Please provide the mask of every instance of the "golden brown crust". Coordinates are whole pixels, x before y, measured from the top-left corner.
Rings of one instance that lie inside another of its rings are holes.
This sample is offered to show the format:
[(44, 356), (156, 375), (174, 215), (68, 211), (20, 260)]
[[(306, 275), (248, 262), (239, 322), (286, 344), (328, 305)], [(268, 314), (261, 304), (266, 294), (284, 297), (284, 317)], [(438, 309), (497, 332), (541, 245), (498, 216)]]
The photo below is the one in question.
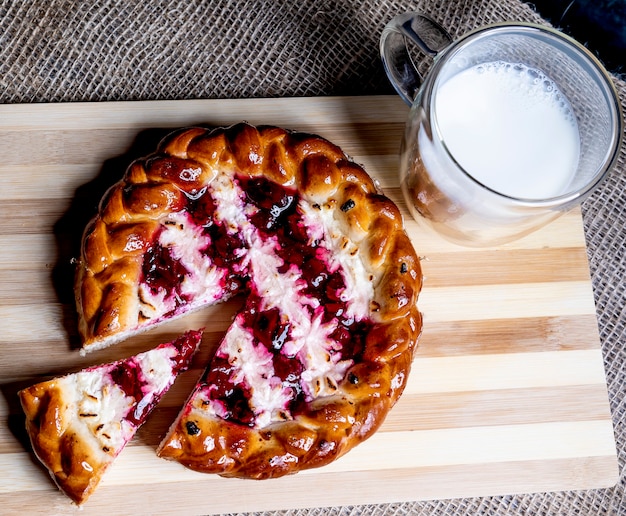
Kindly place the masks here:
[(89, 497), (100, 481), (101, 475), (95, 474), (93, 470), (100, 471), (111, 461), (103, 458), (102, 454), (98, 454), (71, 430), (71, 422), (65, 418), (63, 408), (66, 403), (62, 389), (56, 386), (55, 379), (32, 386), (19, 392), (21, 404), (26, 415), (26, 427), (35, 453), (42, 463), (46, 465), (53, 479), (64, 492), (77, 504), (81, 504)]
[[(135, 356), (39, 383), (22, 390), (18, 393), (26, 418), (26, 427), (34, 452), (62, 491), (77, 504), (83, 504), (94, 491), (108, 468), (140, 427), (179, 374), (187, 369), (202, 339), (202, 331), (189, 331), (172, 341)], [(137, 382), (128, 393), (126, 382), (132, 379)]]
[[(182, 193), (194, 196), (215, 177), (219, 169), (252, 177), (261, 175), (281, 185), (296, 187), (303, 199), (332, 209), (344, 236), (358, 247), (365, 267), (373, 278), (374, 294), (370, 316), (374, 324), (367, 337), (362, 359), (349, 370), (335, 395), (310, 402), (304, 415), (260, 429), (251, 428), (204, 416), (202, 412), (194, 410), (181, 416), (157, 451), (162, 457), (173, 458), (194, 469), (226, 475), (256, 478), (274, 477), (328, 463), (371, 435), (380, 425), (404, 388), (421, 328), (421, 316), (416, 305), (422, 278), (419, 260), (405, 231), (400, 211), (389, 199), (381, 195), (372, 179), (335, 145), (317, 136), (290, 132), (274, 127), (256, 128), (243, 123), (232, 127), (213, 131), (197, 128), (176, 132), (164, 140), (155, 154), (133, 164), (122, 181), (113, 187), (101, 205), (99, 218), (85, 237), (77, 278), (78, 311), (83, 321), (81, 331), (86, 348), (107, 345), (109, 337), (134, 331), (136, 303), (137, 253), (124, 252), (124, 241), (131, 234), (141, 243), (149, 242), (151, 224), (166, 212), (179, 209)], [(118, 310), (114, 321), (108, 314)]]
[(219, 474), (223, 476), (259, 479), (274, 478), (325, 465), (333, 461), (369, 437), (379, 428), (388, 412), (402, 393), (409, 373), (415, 344), (421, 328), (421, 319), (418, 310), (409, 310), (408, 315), (397, 321), (377, 325), (368, 335), (363, 359), (351, 367), (340, 384), (336, 395), (316, 399), (309, 403), (305, 411), (288, 421), (276, 423), (262, 428), (253, 428), (211, 417), (197, 407), (183, 413), (173, 425), (157, 451), (160, 457), (176, 460), (189, 468), (202, 472)]
[[(99, 214), (86, 230), (77, 272), (76, 293), (81, 335), (86, 349), (103, 347), (135, 331), (140, 317), (137, 299), (137, 286), (142, 251), (150, 244), (159, 219), (168, 213), (182, 209), (186, 195), (195, 195), (214, 178), (218, 170), (233, 170), (248, 176), (263, 176), (284, 186), (295, 186), (309, 202), (333, 206), (343, 232), (353, 242), (360, 245), (367, 266), (378, 280), (375, 299), (379, 306), (376, 317), (382, 320), (395, 319), (408, 313), (408, 306), (414, 304), (421, 285), (421, 273), (418, 260), (403, 227), (400, 212), (390, 200), (379, 194), (373, 181), (362, 168), (350, 161), (337, 146), (317, 136), (291, 132), (275, 127), (254, 128), (245, 123), (212, 131), (199, 127), (176, 132), (165, 139), (154, 154), (132, 164), (123, 179), (111, 188), (101, 203)], [(400, 267), (406, 267), (408, 272), (400, 273)], [(108, 313), (115, 306), (116, 314)]]

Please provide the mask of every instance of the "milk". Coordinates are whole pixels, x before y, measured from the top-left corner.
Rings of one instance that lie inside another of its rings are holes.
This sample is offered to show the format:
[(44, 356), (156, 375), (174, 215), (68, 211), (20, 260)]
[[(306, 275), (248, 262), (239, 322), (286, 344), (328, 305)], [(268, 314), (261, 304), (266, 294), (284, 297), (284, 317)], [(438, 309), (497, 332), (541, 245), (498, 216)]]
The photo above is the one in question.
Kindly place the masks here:
[(487, 187), (507, 196), (524, 199), (537, 199), (553, 197), (565, 192), (576, 170), (580, 147), (578, 127), (569, 103), (553, 82), (542, 72), (522, 65), (503, 62), (494, 62), (473, 67), (456, 74), (441, 85), (436, 93), (435, 102), (436, 119), (440, 134), (449, 152), (468, 174)]

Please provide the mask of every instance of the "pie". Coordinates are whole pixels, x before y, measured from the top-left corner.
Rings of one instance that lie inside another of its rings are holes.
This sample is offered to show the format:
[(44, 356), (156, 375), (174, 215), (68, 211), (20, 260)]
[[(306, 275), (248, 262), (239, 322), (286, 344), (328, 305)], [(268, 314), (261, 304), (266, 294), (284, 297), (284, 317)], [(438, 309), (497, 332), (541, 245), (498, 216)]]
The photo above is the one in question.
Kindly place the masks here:
[(105, 471), (135, 434), (179, 374), (187, 369), (202, 337), (202, 331), (191, 331), (171, 342), (162, 344), (151, 350), (123, 360), (93, 367), (71, 374), (37, 384), (19, 392), (20, 400), (26, 416), (26, 426), (35, 454), (47, 468), (60, 489), (78, 504), (84, 503), (98, 485)]
[(318, 136), (280, 129), (239, 124), (225, 129), (191, 128), (177, 131), (164, 140), (155, 153), (132, 164), (121, 181), (109, 189), (84, 236), (75, 289), (84, 352), (101, 348), (167, 321), (241, 294), (243, 303), (203, 375), (157, 452), (196, 470), (246, 478), (276, 477), (330, 462), (375, 432), (405, 386), (422, 324), (416, 304), (422, 278), (419, 260), (403, 227), (402, 216), (394, 203), (379, 191), (376, 183), (335, 145)]

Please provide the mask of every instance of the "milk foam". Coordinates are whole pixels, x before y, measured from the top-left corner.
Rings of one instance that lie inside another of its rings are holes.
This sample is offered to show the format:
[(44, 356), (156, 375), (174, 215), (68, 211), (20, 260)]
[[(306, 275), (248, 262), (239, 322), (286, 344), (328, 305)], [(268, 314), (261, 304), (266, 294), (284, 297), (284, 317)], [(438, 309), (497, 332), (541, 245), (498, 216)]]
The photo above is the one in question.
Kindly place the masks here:
[(435, 104), (439, 129), (449, 152), (462, 167), (479, 182), (495, 191), (512, 197), (528, 199), (550, 198), (564, 193), (576, 170), (580, 148), (578, 127), (569, 103), (554, 83), (543, 72), (523, 65), (499, 61), (476, 66), (463, 71), (443, 83), (437, 92)]

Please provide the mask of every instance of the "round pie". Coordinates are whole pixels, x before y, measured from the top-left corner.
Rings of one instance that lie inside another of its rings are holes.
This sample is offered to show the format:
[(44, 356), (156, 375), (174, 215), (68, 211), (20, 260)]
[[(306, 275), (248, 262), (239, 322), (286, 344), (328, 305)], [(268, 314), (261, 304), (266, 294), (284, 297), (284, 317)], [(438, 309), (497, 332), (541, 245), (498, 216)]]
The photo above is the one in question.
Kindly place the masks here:
[(374, 433), (405, 387), (422, 322), (416, 303), (422, 279), (419, 261), (395, 204), (380, 193), (374, 181), (335, 145), (320, 137), (276, 128), (239, 124), (229, 128), (180, 130), (164, 140), (154, 154), (132, 164), (122, 180), (111, 188), (101, 202), (98, 214), (85, 232), (76, 281), (76, 297), (85, 352), (103, 347), (165, 321), (243, 293), (244, 300), (208, 367), (157, 451), (161, 457), (174, 459), (195, 470), (249, 478), (275, 477), (328, 463)]

